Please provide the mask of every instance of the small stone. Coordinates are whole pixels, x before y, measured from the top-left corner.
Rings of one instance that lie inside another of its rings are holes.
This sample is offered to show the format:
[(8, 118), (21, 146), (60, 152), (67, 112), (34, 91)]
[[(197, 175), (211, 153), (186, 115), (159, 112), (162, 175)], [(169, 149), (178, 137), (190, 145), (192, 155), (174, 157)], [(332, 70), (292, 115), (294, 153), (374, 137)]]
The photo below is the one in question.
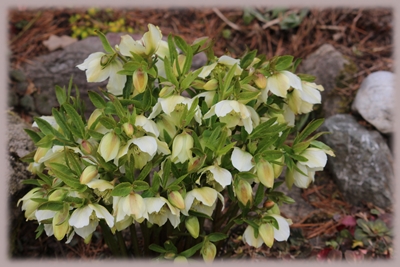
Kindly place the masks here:
[(393, 117), (395, 93), (394, 82), (394, 73), (387, 71), (378, 71), (368, 75), (362, 83), (359, 89), (352, 105), (352, 110), (358, 113), (367, 121), (378, 129), (382, 133), (393, 133)]
[(14, 91), (10, 90), (8, 90), (8, 103), (7, 101), (8, 107), (10, 107), (11, 108), (17, 106), (19, 102), (19, 99), (17, 95)]
[(16, 83), (15, 87), (16, 91), (19, 95), (24, 95), (26, 92), (28, 87), (28, 83), (25, 81), (21, 82)]

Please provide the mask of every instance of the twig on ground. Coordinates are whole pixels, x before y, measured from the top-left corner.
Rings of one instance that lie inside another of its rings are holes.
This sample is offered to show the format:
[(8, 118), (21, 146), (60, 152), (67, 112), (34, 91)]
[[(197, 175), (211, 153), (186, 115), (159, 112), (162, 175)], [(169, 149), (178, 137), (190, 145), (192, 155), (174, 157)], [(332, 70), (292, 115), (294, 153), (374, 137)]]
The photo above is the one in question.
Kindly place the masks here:
[(213, 8), (212, 10), (216, 13), (216, 15), (222, 19), (227, 25), (234, 29), (238, 31), (241, 31), (240, 27), (235, 24), (227, 19), (217, 8)]

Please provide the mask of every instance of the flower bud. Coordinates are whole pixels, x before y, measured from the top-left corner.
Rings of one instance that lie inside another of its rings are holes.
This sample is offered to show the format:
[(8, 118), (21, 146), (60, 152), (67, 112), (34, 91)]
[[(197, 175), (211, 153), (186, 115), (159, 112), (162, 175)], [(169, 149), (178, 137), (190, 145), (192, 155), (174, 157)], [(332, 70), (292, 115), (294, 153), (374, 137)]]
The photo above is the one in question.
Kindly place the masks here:
[(164, 254), (164, 258), (168, 260), (170, 260), (174, 259), (175, 255), (176, 254), (172, 252), (168, 252)]
[(172, 153), (171, 158), (172, 162), (177, 163), (183, 163), (188, 160), (192, 159), (192, 153), (191, 148), (193, 148), (194, 141), (192, 136), (185, 132), (180, 133), (182, 134), (177, 135), (174, 139), (172, 149)]
[(102, 140), (101, 140), (98, 148), (98, 152), (103, 158), (106, 162), (107, 162), (113, 159), (117, 156), (120, 146), (120, 140), (118, 136), (113, 132), (110, 132), (103, 136)]
[(133, 84), (135, 89), (137, 93), (142, 93), (145, 91), (148, 81), (148, 74), (139, 69), (138, 69), (134, 71), (133, 76)]
[(94, 165), (90, 165), (85, 168), (80, 177), (80, 183), (82, 184), (86, 184), (90, 182), (94, 178), (98, 175), (98, 171), (96, 167)]
[(69, 217), (69, 213), (68, 208), (65, 208), (61, 210), (56, 212), (53, 218), (52, 223), (53, 227), (54, 235), (58, 241), (62, 240), (66, 234), (69, 228), (68, 217)]
[(134, 129), (132, 125), (133, 124), (131, 124), (127, 122), (123, 124), (122, 127), (125, 133), (128, 137), (132, 137), (133, 133), (134, 133)]
[(272, 225), (268, 224), (262, 224), (259, 228), (259, 234), (263, 240), (266, 245), (271, 248), (274, 242), (274, 230)]
[(191, 87), (193, 87), (195, 89), (203, 89), (203, 87), (205, 84), (205, 82), (201, 80), (195, 80), (191, 83)]
[(212, 79), (206, 83), (205, 84), (203, 87), (203, 89), (208, 90), (208, 91), (211, 90), (216, 90), (218, 87), (218, 80), (216, 79)]
[(263, 206), (268, 209), (272, 208), (275, 204), (275, 202), (271, 200), (268, 200), (264, 202)]
[(92, 144), (92, 143), (86, 140), (84, 140), (81, 142), (80, 149), (84, 155), (91, 155), (95, 150), (95, 148)]
[[(272, 164), (274, 172), (274, 178), (278, 178), (281, 174), (283, 170), (283, 165), (273, 164)], [(284, 157), (282, 156), (281, 158), (276, 161), (283, 163), (284, 163)]]
[(240, 179), (236, 184), (235, 191), (238, 199), (242, 204), (246, 206), (248, 202), (249, 202), (251, 207), (253, 199), (252, 196), (252, 188), (250, 184), (250, 183), (243, 179)]
[(180, 191), (171, 191), (168, 195), (168, 200), (172, 205), (181, 210), (185, 208), (185, 205), (184, 200), (182, 196), (179, 192)]
[(50, 149), (51, 148), (46, 148), (38, 147), (35, 154), (33, 159), (34, 159), (35, 162), (39, 162), (40, 159), (43, 158)]
[(268, 188), (272, 188), (274, 183), (274, 172), (273, 165), (267, 161), (263, 159), (259, 159), (261, 160), (256, 164), (257, 176), (259, 180), (264, 186)]
[(256, 79), (254, 81), (257, 87), (261, 89), (262, 89), (266, 88), (267, 84), (267, 79), (263, 74), (259, 73), (257, 73), (256, 75), (255, 73)]
[[(101, 116), (102, 114), (102, 110), (100, 109), (95, 109), (90, 116), (87, 123), (88, 128), (91, 129), (92, 124), (97, 120), (97, 118)], [(94, 129), (95, 131), (99, 126), (99, 125), (98, 123)]]
[[(186, 56), (182, 54), (180, 54), (177, 59), (178, 61), (180, 72), (182, 73), (183, 68), (186, 60)], [(178, 76), (179, 75), (176, 64), (176, 61), (174, 61), (173, 66), (173, 72), (175, 76)]]
[(199, 234), (200, 227), (199, 224), (198, 218), (194, 216), (190, 216), (187, 220), (186, 218), (185, 224), (186, 228), (194, 239), (198, 238)]
[(206, 158), (206, 154), (205, 156), (200, 157), (202, 158), (196, 157), (192, 158), (192, 160), (190, 160), (188, 167), (188, 171), (189, 173), (196, 172), (203, 166)]
[(48, 201), (63, 201), (67, 193), (67, 192), (63, 190), (58, 189), (54, 191), (48, 196)]
[(186, 257), (182, 256), (177, 256), (176, 258), (175, 256), (174, 263), (188, 263), (188, 261)]
[(212, 243), (208, 241), (206, 242), (205, 242), (201, 250), (201, 253), (204, 261), (208, 263), (212, 262), (214, 259), (216, 255), (217, 249), (216, 251), (216, 246)]
[(174, 91), (175, 90), (175, 86), (164, 86), (161, 90), (159, 94), (159, 97), (164, 98), (168, 97), (168, 96), (172, 95), (172, 94)]

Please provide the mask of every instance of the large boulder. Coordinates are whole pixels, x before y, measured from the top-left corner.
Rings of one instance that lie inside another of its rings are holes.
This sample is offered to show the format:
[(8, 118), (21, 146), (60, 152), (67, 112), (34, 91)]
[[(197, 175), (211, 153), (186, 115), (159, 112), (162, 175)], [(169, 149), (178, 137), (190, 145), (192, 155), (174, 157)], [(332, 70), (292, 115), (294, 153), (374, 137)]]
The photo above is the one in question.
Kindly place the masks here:
[(387, 71), (378, 71), (368, 75), (361, 84), (352, 105), (352, 110), (358, 113), (367, 121), (375, 127), (381, 132), (387, 134), (393, 132), (393, 120), (395, 100), (394, 77), (394, 73)]
[(393, 158), (386, 141), (379, 132), (374, 130), (370, 131), (359, 124), (353, 116), (346, 114), (337, 114), (327, 119), (320, 128), (320, 131), (328, 131), (332, 134), (323, 135), (321, 140), (334, 150), (336, 157), (329, 157), (327, 165), (347, 201), (354, 205), (359, 205), (368, 202), (382, 208), (387, 208), (392, 205), (394, 172), (393, 171)]

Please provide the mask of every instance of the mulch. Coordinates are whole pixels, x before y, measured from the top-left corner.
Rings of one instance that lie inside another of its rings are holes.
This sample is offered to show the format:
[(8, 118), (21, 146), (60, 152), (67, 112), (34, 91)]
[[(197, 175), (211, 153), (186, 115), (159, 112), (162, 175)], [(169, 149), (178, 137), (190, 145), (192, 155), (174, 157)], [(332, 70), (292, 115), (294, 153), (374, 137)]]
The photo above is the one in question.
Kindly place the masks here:
[[(393, 71), (393, 10), (381, 8), (367, 9), (322, 9), (312, 8), (297, 27), (289, 29), (282, 29), (279, 23), (287, 16), (297, 11), (296, 9), (287, 9), (280, 17), (267, 21), (255, 18), (247, 25), (243, 18), (243, 9), (210, 8), (198, 9), (187, 8), (183, 9), (145, 9), (111, 10), (104, 19), (114, 20), (123, 17), (126, 25), (132, 27), (136, 33), (145, 31), (148, 23), (158, 25), (166, 37), (170, 33), (180, 36), (189, 42), (205, 35), (215, 40), (214, 52), (218, 56), (228, 54), (234, 57), (241, 57), (246, 50), (255, 50), (270, 57), (287, 54), (304, 59), (322, 45), (327, 43), (332, 45), (355, 65), (357, 69), (349, 83), (336, 89), (338, 93), (348, 98), (350, 104), (364, 78), (372, 72), (380, 70)], [(48, 48), (42, 43), (52, 35), (72, 35), (69, 19), (73, 14), (85, 15), (87, 10), (77, 9), (52, 9), (32, 10), (20, 8), (9, 11), (9, 32), (10, 68), (17, 69), (35, 57), (49, 53)], [(319, 211), (309, 214), (305, 214), (304, 218), (292, 225), (292, 231), (300, 231), (304, 239), (308, 240), (322, 236), (333, 236), (337, 231), (339, 224), (335, 217), (345, 214), (353, 214), (372, 207), (368, 203), (363, 207), (354, 207), (344, 201), (332, 180), (315, 185), (303, 191), (303, 198)], [(70, 246), (54, 241), (53, 237), (48, 238), (44, 235), (35, 240), (35, 224), (19, 218), (19, 229), (12, 240), (10, 255), (14, 258), (107, 258), (112, 256), (106, 245), (102, 243), (100, 237), (94, 237), (90, 244), (84, 244), (81, 239), (74, 240)], [(229, 250), (233, 257), (258, 255), (286, 258), (277, 250), (255, 250), (243, 245), (238, 239), (239, 235), (234, 230), (225, 250)], [(322, 247), (308, 245), (309, 257), (316, 254)], [(259, 13), (265, 13), (270, 9), (258, 8)], [(292, 258), (301, 256), (288, 253)], [(316, 215), (325, 214), (322, 218)], [(103, 12), (97, 16), (105, 16)]]

